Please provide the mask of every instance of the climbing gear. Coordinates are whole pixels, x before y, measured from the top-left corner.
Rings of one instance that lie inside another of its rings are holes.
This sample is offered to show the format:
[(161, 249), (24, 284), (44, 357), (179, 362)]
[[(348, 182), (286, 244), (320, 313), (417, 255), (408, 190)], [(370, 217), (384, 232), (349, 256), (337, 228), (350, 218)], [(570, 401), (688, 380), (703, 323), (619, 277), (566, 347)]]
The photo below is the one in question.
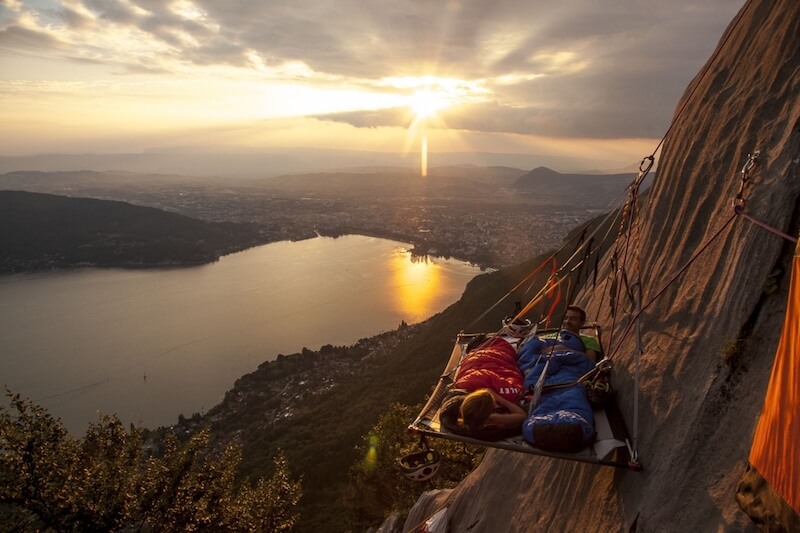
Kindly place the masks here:
[(749, 215), (745, 210), (746, 204), (744, 197), (744, 190), (750, 178), (750, 172), (760, 160), (760, 150), (755, 150), (752, 154), (748, 154), (747, 159), (741, 170), (741, 181), (739, 190), (732, 203), (735, 214), (785, 239), (795, 243), (798, 242), (797, 238), (791, 236), (782, 231), (767, 224)]
[(582, 382), (587, 389), (587, 396), (593, 407), (604, 407), (611, 399), (615, 392), (611, 383), (610, 374), (610, 366), (600, 367), (598, 362), (598, 369), (594, 376)]
[(502, 323), (503, 327), (502, 332), (511, 336), (522, 338), (527, 336), (533, 328), (532, 322), (528, 319), (515, 319), (512, 315), (504, 319)]
[(429, 448), (423, 436), (420, 443), (421, 450), (404, 456), (399, 461), (400, 468), (404, 475), (408, 478), (415, 481), (426, 481), (435, 475), (439, 468), (441, 460), (440, 454), (434, 450)]

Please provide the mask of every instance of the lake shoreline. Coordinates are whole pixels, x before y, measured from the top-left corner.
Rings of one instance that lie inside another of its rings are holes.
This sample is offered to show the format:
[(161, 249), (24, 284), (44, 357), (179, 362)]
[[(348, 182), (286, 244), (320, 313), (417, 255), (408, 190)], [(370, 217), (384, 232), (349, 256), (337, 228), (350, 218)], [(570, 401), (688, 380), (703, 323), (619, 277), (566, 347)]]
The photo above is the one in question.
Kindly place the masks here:
[(133, 263), (123, 262), (116, 264), (82, 262), (78, 264), (68, 264), (63, 266), (37, 267), (14, 270), (0, 269), (0, 277), (24, 274), (35, 274), (77, 271), (85, 269), (128, 270), (167, 270), (200, 267), (218, 262), (221, 258), (262, 246), (283, 242), (301, 242), (319, 237), (336, 238), (351, 236), (373, 237), (413, 246), (407, 250), (415, 257), (432, 257), (444, 259), (452, 259), (468, 263), (484, 271), (495, 267), (476, 261), (472, 258), (446, 253), (441, 253), (438, 246), (419, 240), (415, 241), (405, 236), (380, 231), (368, 232), (361, 231), (353, 233), (329, 234), (318, 232), (312, 235), (306, 235), (296, 238), (268, 240), (240, 248), (232, 249), (212, 259), (205, 261), (167, 261), (160, 263)]
[(0, 276), (0, 319), (5, 324), (0, 333), (0, 351), (8, 355), (0, 361), (0, 371), (9, 387), (43, 405), (76, 431), (98, 410), (117, 415), (124, 421), (153, 427), (172, 422), (177, 413), (201, 412), (217, 403), (235, 380), (281, 354), (328, 345), (345, 345), (397, 328), (400, 323), (414, 324), (425, 320), (459, 299), (467, 283), (482, 272), (472, 264), (451, 259), (420, 260), (412, 256), (407, 243), (360, 235), (288, 241), (247, 249), (200, 268), (83, 268)]

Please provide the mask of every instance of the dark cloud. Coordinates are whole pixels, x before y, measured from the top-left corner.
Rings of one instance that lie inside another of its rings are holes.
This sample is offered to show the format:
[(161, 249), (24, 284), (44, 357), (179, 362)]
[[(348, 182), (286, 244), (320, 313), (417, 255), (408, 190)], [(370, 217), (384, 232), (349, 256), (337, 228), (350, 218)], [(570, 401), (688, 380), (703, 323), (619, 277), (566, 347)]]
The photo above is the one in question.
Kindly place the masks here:
[(56, 16), (63, 20), (69, 29), (79, 31), (91, 27), (92, 21), (89, 17), (68, 7), (64, 7), (56, 11)]
[(134, 24), (139, 17), (128, 3), (117, 0), (84, 0), (83, 4), (101, 19), (106, 21), (124, 25)]
[(15, 51), (38, 50), (44, 50), (57, 48), (62, 44), (58, 40), (46, 33), (25, 28), (16, 25), (12, 25), (4, 29), (0, 30), (0, 49), (5, 49)]
[(214, 34), (205, 26), (194, 20), (182, 17), (171, 11), (163, 9), (164, 5), (160, 5), (158, 10), (152, 11), (143, 17), (138, 21), (137, 26), (143, 30), (157, 36), (164, 34), (186, 34), (200, 41), (205, 39), (214, 37)]
[(314, 117), (320, 120), (346, 123), (358, 127), (373, 128), (391, 126), (407, 128), (410, 124), (411, 120), (408, 109), (404, 108), (390, 108), (377, 110), (365, 111), (346, 112), (322, 115)]
[(240, 46), (219, 40), (214, 40), (216, 41), (187, 51), (183, 58), (189, 60), (198, 65), (209, 65), (224, 64), (245, 67), (249, 66), (250, 61), (246, 54), (247, 51)]

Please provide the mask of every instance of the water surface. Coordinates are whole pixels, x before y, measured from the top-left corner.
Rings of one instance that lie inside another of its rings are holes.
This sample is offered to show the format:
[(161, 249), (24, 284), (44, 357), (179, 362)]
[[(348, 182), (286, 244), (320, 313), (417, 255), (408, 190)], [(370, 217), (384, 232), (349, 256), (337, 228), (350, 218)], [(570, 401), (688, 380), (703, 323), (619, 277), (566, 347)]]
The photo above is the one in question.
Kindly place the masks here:
[(325, 344), (344, 345), (397, 327), (401, 321), (420, 322), (458, 300), (467, 282), (480, 272), (477, 267), (463, 262), (443, 259), (413, 260), (405, 244), (360, 235), (270, 244), (227, 256), (215, 263), (198, 267), (157, 270), (90, 269), (42, 274), (0, 276), (0, 383), (34, 400), (62, 419), (70, 430), (80, 434), (99, 412), (118, 415), (124, 423), (140, 423), (149, 428), (174, 423), (178, 415), (202, 412), (216, 405), (238, 377), (254, 370), (262, 362), (306, 348), (316, 349)]

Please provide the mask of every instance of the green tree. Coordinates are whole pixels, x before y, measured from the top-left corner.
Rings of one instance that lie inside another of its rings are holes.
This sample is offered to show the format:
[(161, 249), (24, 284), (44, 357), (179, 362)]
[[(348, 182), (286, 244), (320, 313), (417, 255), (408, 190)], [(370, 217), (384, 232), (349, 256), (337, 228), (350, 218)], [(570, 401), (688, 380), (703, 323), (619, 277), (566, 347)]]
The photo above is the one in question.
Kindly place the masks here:
[(419, 439), (408, 434), (407, 427), (420, 410), (423, 405), (411, 406), (393, 403), (357, 447), (359, 460), (350, 468), (345, 503), (348, 525), (354, 531), (367, 529), (380, 523), (390, 514), (395, 511), (403, 513), (409, 510), (423, 491), (438, 488), (452, 488), (476, 467), (482, 455), (482, 448), (442, 439), (430, 444), (441, 455), (441, 463), (436, 475), (429, 480), (421, 483), (406, 478), (399, 466), (400, 457), (419, 450)]
[(210, 433), (207, 429), (193, 435), (184, 445), (171, 433), (160, 443), (161, 453), (147, 453), (142, 431), (132, 426), (127, 431), (117, 417), (103, 416), (98, 423), (91, 424), (84, 438), (76, 439), (70, 436), (62, 424), (38, 405), (9, 392), (10, 406), (0, 406), (0, 521), (8, 531), (109, 531), (151, 529), (166, 531), (222, 530), (229, 531), (289, 531), (298, 517), (294, 509), (301, 496), (301, 482), (292, 479), (286, 459), (280, 449), (274, 458), (274, 471), (269, 479), (261, 478), (252, 483), (246, 479), (237, 481), (237, 471), (242, 458), (240, 447), (232, 442), (219, 451), (209, 448)]

